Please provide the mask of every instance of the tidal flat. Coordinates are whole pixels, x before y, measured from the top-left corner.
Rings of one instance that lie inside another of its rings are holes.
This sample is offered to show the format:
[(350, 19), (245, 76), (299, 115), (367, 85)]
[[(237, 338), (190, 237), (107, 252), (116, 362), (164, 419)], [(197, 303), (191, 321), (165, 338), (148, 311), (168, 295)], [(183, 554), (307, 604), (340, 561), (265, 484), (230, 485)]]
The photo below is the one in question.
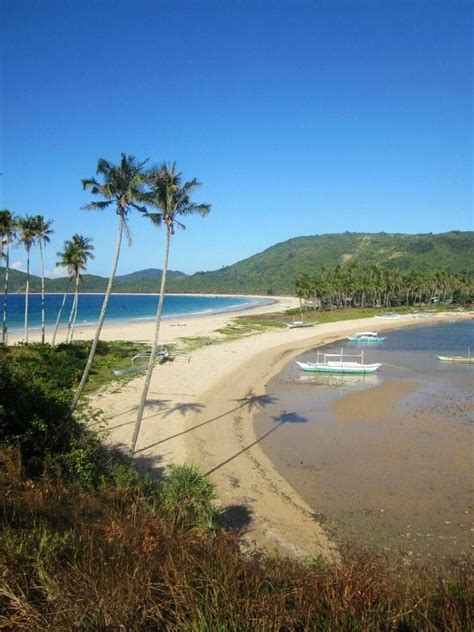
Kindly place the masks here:
[[(472, 341), (473, 327), (470, 321), (389, 332), (382, 345), (363, 347), (366, 357), (372, 361), (385, 363), (376, 376), (333, 376), (302, 373), (292, 362), (267, 384), (267, 392), (278, 399), (278, 411), (270, 406), (255, 416), (255, 435), (262, 436), (273, 428), (260, 445), (280, 473), (313, 509), (317, 520), (340, 546), (347, 544), (403, 555), (407, 558), (444, 563), (460, 559), (472, 550), (474, 523), (472, 480), (473, 411), (471, 391), (474, 366), (442, 365), (435, 357), (437, 351), (463, 353)], [(344, 348), (347, 352), (356, 353), (362, 348), (344, 341), (324, 347), (335, 351)], [(299, 356), (306, 362), (314, 356), (314, 350)]]

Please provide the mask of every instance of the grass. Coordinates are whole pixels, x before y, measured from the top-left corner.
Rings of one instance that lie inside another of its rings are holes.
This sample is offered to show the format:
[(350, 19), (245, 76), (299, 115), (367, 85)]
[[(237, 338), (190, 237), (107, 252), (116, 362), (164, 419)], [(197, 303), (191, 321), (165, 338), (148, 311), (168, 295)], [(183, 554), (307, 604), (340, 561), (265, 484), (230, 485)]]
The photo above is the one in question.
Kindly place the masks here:
[[(9, 465), (4, 456), (0, 473), (0, 628), (23, 631), (56, 630), (110, 630), (243, 631), (250, 630), (384, 631), (447, 630), (461, 632), (471, 629), (474, 590), (472, 568), (467, 563), (441, 572), (390, 561), (381, 556), (346, 550), (339, 565), (331, 566), (317, 560), (303, 562), (254, 552), (243, 553), (238, 534), (212, 529), (188, 515), (185, 529), (177, 529), (163, 504), (168, 492), (158, 495), (153, 504), (142, 490), (116, 486), (97, 491), (83, 489), (76, 485), (24, 478), (11, 454)], [(194, 472), (191, 485), (197, 484), (199, 497), (210, 500), (205, 481)]]

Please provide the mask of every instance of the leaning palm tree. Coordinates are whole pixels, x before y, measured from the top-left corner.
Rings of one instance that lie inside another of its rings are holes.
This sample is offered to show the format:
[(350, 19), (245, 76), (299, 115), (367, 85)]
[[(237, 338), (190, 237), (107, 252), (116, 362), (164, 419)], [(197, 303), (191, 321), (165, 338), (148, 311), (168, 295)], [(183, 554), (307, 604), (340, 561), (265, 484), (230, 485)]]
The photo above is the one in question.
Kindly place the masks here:
[(64, 245), (63, 251), (57, 253), (59, 259), (56, 265), (67, 268), (68, 274), (68, 280), (56, 321), (52, 344), (54, 346), (61, 317), (66, 301), (69, 285), (73, 279), (76, 281), (76, 292), (68, 324), (68, 332), (66, 340), (68, 340), (70, 328), (74, 326), (78, 303), (77, 294), (78, 283), (81, 269), (85, 271), (87, 260), (95, 258), (91, 252), (95, 249), (91, 244), (91, 239), (81, 235), (75, 234), (71, 240), (67, 240)]
[(36, 227), (37, 235), (36, 239), (40, 250), (41, 272), (41, 341), (43, 345), (45, 342), (45, 282), (44, 267), (43, 246), (50, 242), (50, 237), (55, 231), (51, 228), (52, 220), (46, 220), (42, 215), (37, 215), (34, 219), (36, 223)]
[(90, 210), (103, 210), (113, 204), (119, 219), (118, 230), (112, 269), (102, 307), (97, 328), (83, 375), (73, 398), (72, 408), (75, 408), (86, 383), (93, 361), (105, 316), (119, 259), (123, 230), (128, 231), (126, 222), (129, 211), (134, 208), (145, 212), (145, 207), (139, 205), (147, 200), (144, 190), (145, 182), (145, 174), (142, 168), (146, 162), (137, 162), (134, 156), (122, 153), (120, 163), (116, 165), (100, 158), (97, 167), (97, 174), (102, 176), (103, 182), (99, 182), (94, 178), (82, 180), (84, 190), (90, 190), (93, 195), (98, 195), (105, 199), (87, 204), (83, 209)]
[(80, 272), (86, 269), (87, 261), (94, 258), (93, 252), (94, 248), (91, 243), (91, 239), (79, 234), (75, 234), (72, 239), (72, 245), (75, 252), (75, 255), (72, 262), (75, 281), (75, 291), (73, 303), (69, 320), (66, 341), (72, 343), (78, 308), (78, 296), (79, 282), (81, 277)]
[(181, 173), (176, 171), (175, 163), (169, 165), (164, 163), (161, 167), (153, 170), (148, 175), (148, 181), (151, 187), (150, 198), (150, 204), (156, 208), (158, 212), (147, 212), (143, 213), (157, 226), (164, 225), (166, 231), (161, 283), (159, 300), (157, 310), (154, 340), (148, 365), (147, 373), (139, 407), (130, 451), (132, 456), (135, 450), (152, 375), (158, 346), (160, 328), (171, 238), (175, 232), (175, 227), (186, 228), (183, 224), (178, 221), (177, 217), (194, 214), (198, 214), (202, 216), (207, 216), (211, 208), (210, 204), (197, 204), (191, 201), (190, 194), (201, 184), (195, 179), (183, 184)]
[(31, 248), (35, 243), (37, 236), (37, 224), (36, 217), (25, 215), (27, 216), (18, 218), (17, 222), (18, 238), (19, 244), (24, 245), (27, 255), (27, 277), (25, 295), (25, 311), (24, 330), (25, 342), (28, 343), (28, 313), (29, 291), (30, 263), (30, 254)]
[(9, 210), (5, 209), (0, 212), (0, 259), (5, 259), (4, 297), (3, 304), (2, 337), (2, 343), (7, 344), (7, 306), (8, 292), (9, 270), (9, 256), (10, 244), (14, 241), (16, 234), (16, 220), (13, 214)]

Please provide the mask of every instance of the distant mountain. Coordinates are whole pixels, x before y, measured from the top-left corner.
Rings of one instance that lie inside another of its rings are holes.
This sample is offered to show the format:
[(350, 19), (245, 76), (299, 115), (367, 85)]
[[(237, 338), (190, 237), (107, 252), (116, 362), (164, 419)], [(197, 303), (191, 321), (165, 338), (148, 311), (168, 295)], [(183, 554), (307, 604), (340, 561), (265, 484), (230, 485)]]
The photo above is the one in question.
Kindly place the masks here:
[[(161, 280), (162, 271), (163, 270), (159, 269), (150, 268), (115, 277), (118, 283), (127, 282), (130, 280), (155, 279)], [(168, 269), (167, 276), (170, 277), (186, 276), (184, 272), (169, 270)]]
[[(474, 275), (474, 232), (451, 231), (447, 233), (433, 234), (343, 233), (298, 237), (275, 245), (251, 257), (216, 271), (200, 272), (188, 276), (178, 271), (168, 271), (167, 288), (168, 292), (237, 293), (294, 293), (294, 283), (300, 273), (315, 273), (322, 264), (346, 266), (355, 263), (362, 265), (376, 265), (405, 270), (414, 269), (425, 272), (437, 270), (460, 274)], [(148, 269), (116, 277), (113, 292), (159, 292), (162, 271), (155, 269)], [(81, 292), (104, 292), (107, 284), (107, 278), (91, 275), (84, 275), (81, 284)], [(24, 292), (27, 277), (24, 273), (13, 270), (9, 274), (11, 291)], [(67, 284), (67, 278), (46, 280), (46, 290), (52, 292), (63, 292)], [(40, 277), (31, 277), (30, 285), (33, 292), (40, 291)], [(0, 272), (0, 290), (3, 286), (3, 268)]]
[[(158, 269), (146, 269), (123, 275), (115, 276), (113, 292), (134, 292), (155, 293), (159, 292), (162, 271)], [(105, 292), (107, 287), (108, 279), (100, 276), (86, 274), (81, 277), (80, 292)], [(11, 292), (24, 292), (26, 287), (26, 273), (15, 270), (10, 270), (9, 277), (9, 287)], [(69, 283), (66, 277), (45, 280), (45, 288), (47, 292), (64, 292)], [(41, 292), (41, 278), (30, 274), (30, 292)], [(167, 272), (169, 279), (185, 277), (183, 272), (171, 270)], [(0, 285), (3, 289), (4, 277), (4, 271), (3, 267), (0, 271)]]

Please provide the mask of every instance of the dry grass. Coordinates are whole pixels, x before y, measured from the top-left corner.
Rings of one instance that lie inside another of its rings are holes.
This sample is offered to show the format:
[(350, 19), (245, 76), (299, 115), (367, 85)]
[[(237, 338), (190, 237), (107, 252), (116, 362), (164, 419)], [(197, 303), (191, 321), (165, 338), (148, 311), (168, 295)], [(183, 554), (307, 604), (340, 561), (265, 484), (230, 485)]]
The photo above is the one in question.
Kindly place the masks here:
[(338, 567), (330, 567), (317, 561), (306, 563), (241, 551), (239, 537), (233, 533), (209, 531), (198, 528), (177, 529), (140, 492), (116, 488), (94, 494), (69, 484), (29, 480), (22, 474), (20, 462), (11, 451), (4, 455), (0, 480), (2, 526), (0, 536), (0, 629), (32, 631), (53, 630), (128, 630), (262, 631), (319, 630), (323, 631), (360, 630), (447, 630), (461, 632), (472, 629), (472, 596), (474, 592), (472, 569), (466, 564), (442, 573), (389, 561), (377, 555), (347, 553)]

